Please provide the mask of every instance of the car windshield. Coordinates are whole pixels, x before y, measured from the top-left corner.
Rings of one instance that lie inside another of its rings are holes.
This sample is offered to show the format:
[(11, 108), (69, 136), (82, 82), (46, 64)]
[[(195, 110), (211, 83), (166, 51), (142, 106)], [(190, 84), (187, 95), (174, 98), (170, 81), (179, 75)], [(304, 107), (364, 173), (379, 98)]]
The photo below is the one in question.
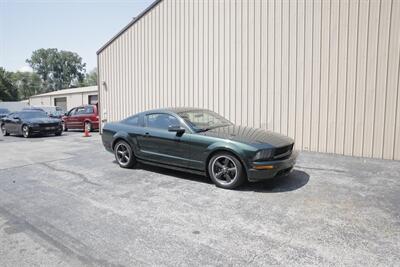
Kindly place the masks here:
[(2, 108), (0, 108), (0, 113), (5, 114), (6, 114), (10, 113), (8, 109)]
[(178, 113), (178, 115), (184, 119), (188, 124), (190, 126), (197, 132), (206, 131), (214, 128), (232, 125), (232, 123), (226, 119), (214, 112), (207, 110), (194, 110), (192, 111), (187, 111)]
[(19, 115), (20, 118), (24, 119), (39, 118), (48, 117), (46, 113), (45, 112), (37, 111), (33, 111), (29, 112), (20, 112)]

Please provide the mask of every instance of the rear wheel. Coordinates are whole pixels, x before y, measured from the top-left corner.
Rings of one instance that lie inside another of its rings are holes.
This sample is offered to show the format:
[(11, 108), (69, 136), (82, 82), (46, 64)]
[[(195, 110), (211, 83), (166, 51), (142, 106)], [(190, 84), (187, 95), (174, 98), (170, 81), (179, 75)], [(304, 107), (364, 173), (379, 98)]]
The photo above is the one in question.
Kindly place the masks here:
[(131, 168), (136, 164), (136, 160), (131, 147), (127, 142), (121, 140), (115, 145), (114, 150), (115, 157), (120, 167), (125, 168)]
[(233, 189), (239, 186), (244, 183), (245, 179), (245, 175), (243, 167), (240, 161), (233, 155), (227, 152), (222, 152), (213, 156), (210, 160), (208, 164), (208, 172), (211, 179), (215, 184), (216, 186), (227, 189)]
[(30, 131), (28, 126), (27, 125), (23, 125), (22, 128), (22, 133), (23, 137), (28, 138), (30, 137)]
[(3, 123), (0, 128), (1, 128), (1, 133), (2, 131), (3, 136), (7, 136), (10, 134), (6, 131), (5, 126)]
[(90, 122), (85, 122), (84, 126), (85, 128), (83, 129), (87, 129), (88, 132), (91, 132), (92, 130), (92, 126)]

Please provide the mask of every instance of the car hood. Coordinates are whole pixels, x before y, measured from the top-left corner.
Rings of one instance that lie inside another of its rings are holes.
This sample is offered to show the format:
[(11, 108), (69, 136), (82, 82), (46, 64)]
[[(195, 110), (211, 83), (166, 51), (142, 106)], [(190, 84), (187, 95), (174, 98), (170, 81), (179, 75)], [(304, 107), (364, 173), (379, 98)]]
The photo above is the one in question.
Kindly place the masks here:
[(290, 138), (283, 135), (257, 128), (253, 128), (249, 127), (232, 125), (233, 126), (221, 127), (217, 128), (204, 132), (198, 133), (205, 136), (221, 138), (244, 143), (252, 145), (258, 147), (266, 147), (264, 146), (280, 147), (295, 143), (294, 140)]
[(59, 119), (49, 118), (32, 118), (31, 119), (27, 119), (23, 120), (26, 122), (33, 123), (59, 123), (60, 121)]

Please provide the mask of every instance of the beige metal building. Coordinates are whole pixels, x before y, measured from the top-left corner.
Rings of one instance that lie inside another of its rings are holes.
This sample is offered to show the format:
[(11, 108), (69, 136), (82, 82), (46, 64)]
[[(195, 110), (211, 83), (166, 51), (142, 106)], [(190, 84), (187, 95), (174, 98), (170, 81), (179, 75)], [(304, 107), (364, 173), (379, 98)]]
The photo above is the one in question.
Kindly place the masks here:
[(85, 87), (66, 89), (60, 90), (39, 95), (31, 96), (28, 103), (32, 106), (56, 106), (60, 107), (64, 110), (67, 111), (75, 107), (87, 104), (97, 104), (98, 100), (98, 86), (89, 86)]
[(114, 121), (147, 109), (170, 106), (191, 106), (208, 108), (221, 114), (238, 124), (259, 127), (278, 132), (295, 138), (297, 149), (387, 159), (400, 159), (400, 95), (399, 91), (400, 37), (400, 0), (268, 0), (162, 0), (154, 3), (98, 51), (98, 59), (100, 106), (103, 120)]

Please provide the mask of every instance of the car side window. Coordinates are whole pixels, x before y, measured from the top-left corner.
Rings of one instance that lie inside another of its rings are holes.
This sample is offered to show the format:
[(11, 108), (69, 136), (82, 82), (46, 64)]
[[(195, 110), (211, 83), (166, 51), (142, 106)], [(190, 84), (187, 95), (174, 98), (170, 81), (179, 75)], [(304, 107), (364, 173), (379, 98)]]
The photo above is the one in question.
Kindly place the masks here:
[(76, 108), (71, 109), (68, 113), (68, 116), (71, 116), (75, 114)]
[(77, 108), (75, 112), (75, 115), (78, 115), (85, 114), (85, 108), (81, 107), (79, 108)]
[(124, 122), (127, 124), (131, 125), (132, 126), (138, 126), (139, 124), (139, 116), (135, 115), (137, 116), (133, 116), (126, 119), (125, 120)]
[(88, 106), (84, 108), (84, 114), (93, 114), (94, 112), (94, 110), (92, 106)]
[(150, 128), (154, 128), (159, 129), (168, 130), (168, 127), (172, 125), (180, 125), (180, 123), (177, 118), (171, 115), (163, 113), (155, 113), (157, 114), (152, 114), (146, 115), (146, 126)]

